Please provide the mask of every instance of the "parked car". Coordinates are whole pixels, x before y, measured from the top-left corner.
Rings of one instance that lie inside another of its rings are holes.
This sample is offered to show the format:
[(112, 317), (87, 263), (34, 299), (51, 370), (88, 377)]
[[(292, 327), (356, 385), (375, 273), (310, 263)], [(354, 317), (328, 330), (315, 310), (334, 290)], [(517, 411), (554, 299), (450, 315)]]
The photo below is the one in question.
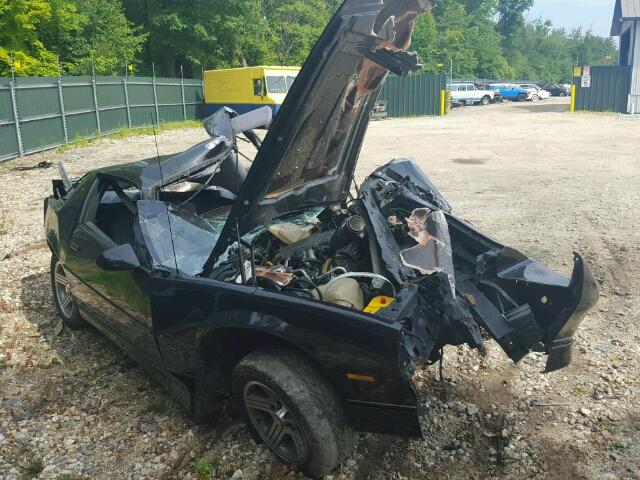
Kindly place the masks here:
[(559, 97), (565, 97), (571, 95), (571, 89), (559, 84), (553, 83), (548, 83), (544, 84), (538, 84), (538, 87), (547, 91), (552, 95), (550, 96)]
[(539, 87), (535, 84), (528, 83), (520, 84), (523, 89), (527, 90), (528, 94), (527, 100), (533, 101), (535, 102), (539, 100), (543, 100), (547, 99), (551, 96), (549, 92)]
[(465, 105), (487, 105), (493, 102), (496, 98), (495, 91), (477, 88), (474, 83), (468, 82), (470, 83), (454, 83), (449, 86), (451, 93), (452, 100), (458, 101)]
[(489, 89), (499, 92), (503, 101), (511, 100), (512, 101), (526, 101), (530, 93), (519, 85), (510, 83), (494, 83), (489, 85)]
[[(69, 180), (63, 169), (44, 205), (46, 241), (51, 250), (51, 284), (58, 313), (70, 329), (92, 324), (149, 370), (199, 422), (222, 411), (230, 399), (252, 434), (280, 459), (316, 478), (326, 475), (353, 450), (356, 430), (421, 438), (420, 416), (429, 413), (411, 377), (417, 370), (442, 359), (443, 346), (465, 344), (485, 353), (484, 330), (516, 363), (532, 350), (548, 354), (546, 372), (569, 365), (574, 332), (597, 298), (596, 283), (579, 254), (574, 255), (572, 278), (566, 278), (492, 239), (453, 214), (449, 204), (412, 159), (398, 159), (371, 172), (352, 197), (350, 188), (371, 112), (388, 71), (404, 75), (420, 66), (415, 55), (407, 53), (416, 14), (429, 10), (429, 2), (345, 0), (316, 44), (262, 141), (251, 129), (269, 123), (272, 111), (269, 105), (239, 116), (225, 107), (204, 121), (209, 138), (182, 153), (93, 170), (81, 178)], [(237, 148), (238, 138), (251, 142), (258, 151), (252, 162), (242, 160)]]

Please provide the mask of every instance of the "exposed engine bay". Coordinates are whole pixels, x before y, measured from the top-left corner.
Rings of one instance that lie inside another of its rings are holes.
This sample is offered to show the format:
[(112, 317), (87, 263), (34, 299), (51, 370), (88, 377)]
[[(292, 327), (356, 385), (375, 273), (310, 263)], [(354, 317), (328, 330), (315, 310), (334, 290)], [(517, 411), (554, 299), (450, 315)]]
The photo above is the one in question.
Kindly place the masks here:
[(549, 353), (548, 371), (561, 368), (570, 362), (571, 338), (583, 315), (597, 299), (595, 285), (581, 258), (576, 254), (574, 273), (570, 280), (543, 267), (513, 249), (498, 244), (451, 214), (451, 207), (412, 160), (397, 160), (369, 175), (356, 195), (343, 205), (297, 211), (282, 215), (247, 234), (230, 246), (225, 257), (218, 262), (210, 277), (222, 281), (256, 285), (267, 290), (313, 299), (372, 314), (387, 320), (402, 322), (408, 364), (413, 365), (420, 361), (438, 361), (443, 345), (464, 343), (485, 352), (483, 335), (494, 337), (513, 361), (518, 361), (533, 349)]
[(373, 271), (366, 220), (359, 214), (357, 205), (353, 203), (347, 207), (336, 206), (319, 211), (315, 210), (291, 215), (271, 224), (253, 237), (250, 248), (244, 252), (246, 271), (239, 272), (237, 253), (213, 272), (216, 279), (243, 282), (254, 277), (256, 285), (269, 290), (275, 290), (316, 299), (359, 310), (366, 310), (373, 313), (377, 304), (389, 306), (395, 296), (396, 286), (384, 276)]

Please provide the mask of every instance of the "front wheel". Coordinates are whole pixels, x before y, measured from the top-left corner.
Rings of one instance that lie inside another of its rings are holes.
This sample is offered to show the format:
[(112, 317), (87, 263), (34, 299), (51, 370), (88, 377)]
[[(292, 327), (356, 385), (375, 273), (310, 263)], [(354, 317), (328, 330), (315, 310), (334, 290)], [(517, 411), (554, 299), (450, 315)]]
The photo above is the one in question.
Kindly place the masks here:
[(527, 100), (527, 95), (525, 94), (521, 94), (517, 97), (518, 99), (518, 101), (523, 102)]
[(86, 321), (81, 317), (76, 303), (70, 291), (69, 284), (63, 264), (52, 254), (51, 263), (51, 283), (55, 305), (59, 315), (62, 319), (64, 325), (75, 330), (86, 327)]
[(305, 357), (293, 351), (264, 349), (252, 352), (236, 366), (233, 373), (232, 388), (235, 402), (253, 436), (264, 444), (284, 463), (301, 468), (304, 473), (313, 478), (319, 478), (329, 473), (353, 450), (357, 436), (347, 421), (342, 401), (333, 388)]
[(533, 102), (537, 102), (540, 98), (537, 94), (533, 94), (531, 98), (531, 99)]

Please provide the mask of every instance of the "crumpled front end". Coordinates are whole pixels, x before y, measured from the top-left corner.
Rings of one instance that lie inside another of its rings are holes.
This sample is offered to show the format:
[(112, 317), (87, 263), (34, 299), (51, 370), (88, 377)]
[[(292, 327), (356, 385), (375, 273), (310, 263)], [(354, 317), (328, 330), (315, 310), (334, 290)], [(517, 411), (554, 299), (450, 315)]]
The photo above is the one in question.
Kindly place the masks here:
[(377, 246), (382, 274), (392, 278), (400, 286), (394, 302), (395, 310), (383, 310), (379, 315), (402, 321), (407, 368), (410, 373), (417, 362), (438, 360), (442, 346), (466, 344), (485, 352), (482, 331), (490, 334), (515, 363), (531, 351), (545, 352), (548, 356), (545, 372), (558, 370), (570, 364), (573, 336), (581, 321), (598, 299), (597, 287), (592, 275), (580, 255), (574, 255), (574, 268), (571, 278), (564, 277), (540, 265), (514, 249), (503, 246), (479, 232), (469, 224), (451, 214), (450, 206), (412, 160), (397, 160), (375, 171), (361, 186), (360, 197), (378, 241)]

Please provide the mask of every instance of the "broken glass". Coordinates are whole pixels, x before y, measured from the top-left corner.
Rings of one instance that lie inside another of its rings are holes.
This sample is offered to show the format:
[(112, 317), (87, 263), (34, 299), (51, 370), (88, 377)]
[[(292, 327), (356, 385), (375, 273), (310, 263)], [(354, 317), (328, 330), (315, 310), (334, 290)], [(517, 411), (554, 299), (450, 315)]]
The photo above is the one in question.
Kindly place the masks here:
[(151, 255), (154, 267), (178, 271), (179, 275), (194, 276), (201, 272), (202, 267), (219, 236), (230, 211), (230, 207), (223, 207), (200, 214), (196, 214), (188, 205), (184, 207), (177, 207), (161, 201), (144, 200), (138, 202), (138, 215), (144, 241)]

